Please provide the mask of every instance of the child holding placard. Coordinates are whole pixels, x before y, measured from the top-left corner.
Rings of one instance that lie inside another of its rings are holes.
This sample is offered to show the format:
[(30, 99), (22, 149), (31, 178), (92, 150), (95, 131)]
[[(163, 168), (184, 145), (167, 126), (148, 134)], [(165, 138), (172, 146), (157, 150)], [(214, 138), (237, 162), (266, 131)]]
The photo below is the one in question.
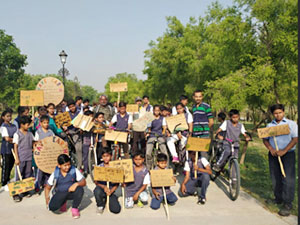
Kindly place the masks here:
[(1, 179), (2, 187), (3, 187), (9, 182), (10, 178), (11, 171), (14, 165), (14, 161), (15, 161), (11, 151), (12, 151), (13, 147), (13, 136), (16, 131), (17, 133), (17, 127), (13, 124), (11, 122), (12, 117), (12, 113), (8, 110), (6, 110), (1, 114), (0, 123), (0, 130), (2, 138), (1, 152), (2, 158), (2, 168)]
[[(161, 202), (164, 200), (162, 187), (157, 187), (153, 188), (152, 186), (152, 199), (150, 207), (155, 210), (159, 209), (160, 207)], [(155, 170), (163, 170), (167, 168), (167, 156), (164, 154), (161, 153), (157, 155), (157, 168), (156, 166)], [(178, 199), (176, 195), (171, 191), (170, 187), (165, 187), (167, 202), (171, 205), (175, 205), (175, 204)], [(174, 176), (173, 178), (176, 183), (176, 179)]]
[[(106, 204), (107, 194), (109, 197), (109, 208), (110, 212), (115, 213), (115, 214), (120, 213), (121, 209), (120, 203), (118, 202), (118, 198), (115, 194), (115, 190), (118, 188), (119, 184), (117, 183), (109, 183), (109, 189), (107, 186), (107, 182), (105, 181), (95, 181), (96, 187), (94, 190), (94, 195), (96, 200), (97, 208), (97, 214), (102, 214), (104, 210)], [(104, 148), (102, 152), (102, 158), (103, 162), (98, 166), (103, 167), (109, 167), (109, 163), (111, 160), (112, 154), (110, 149), (108, 148)]]
[[(32, 177), (33, 173), (32, 169), (33, 143), (34, 139), (33, 134), (29, 131), (29, 127), (31, 123), (31, 118), (27, 116), (23, 116), (21, 117), (20, 118), (20, 128), (13, 136), (14, 150), (16, 158), (15, 160), (15, 164), (19, 167), (21, 175), (23, 179), (27, 178)], [(22, 201), (22, 197), (20, 195), (16, 195), (12, 198), (17, 202)], [(17, 172), (16, 176), (16, 180), (20, 180), (19, 174)], [(25, 193), (21, 195), (28, 194), (29, 193)]]
[[(205, 157), (200, 157), (197, 162), (197, 165), (195, 165), (195, 155), (199, 153), (197, 152), (190, 151), (189, 154), (189, 159), (185, 163), (184, 169), (185, 173), (185, 177), (178, 192), (179, 197), (186, 197), (192, 195), (193, 195), (197, 192), (198, 197), (198, 201), (197, 204), (205, 204), (206, 200), (206, 194), (210, 179), (210, 174), (212, 174), (212, 172), (209, 163)], [(197, 178), (194, 177), (194, 173), (195, 169), (197, 172)], [(200, 188), (201, 186), (201, 191), (197, 190), (197, 188)]]
[[(83, 187), (86, 185), (86, 181), (78, 169), (71, 165), (71, 160), (69, 156), (65, 154), (62, 154), (58, 156), (57, 162), (58, 160), (58, 165), (55, 170), (51, 175), (48, 180), (47, 184), (45, 188), (45, 195), (46, 205), (50, 211), (55, 211), (59, 209), (62, 212), (66, 212), (67, 210), (66, 204), (68, 200), (73, 200), (71, 212), (72, 212), (72, 217), (76, 219), (80, 217), (80, 213), (78, 208), (82, 200), (83, 195), (84, 191)], [(52, 187), (54, 187), (55, 193), (50, 200), (49, 194)]]
[[(50, 129), (49, 128), (49, 120), (50, 120), (49, 116), (45, 115), (42, 115), (40, 119), (40, 123), (41, 125), (37, 131), (36, 131), (34, 139), (36, 141), (40, 141), (45, 138), (48, 137), (55, 136), (54, 132)], [(40, 191), (40, 189), (44, 187), (44, 186), (47, 182), (48, 179), (50, 175), (51, 174), (45, 173), (39, 169), (38, 169), (36, 174), (36, 192)]]
[(126, 197), (125, 202), (125, 207), (128, 208), (133, 208), (135, 202), (137, 202), (137, 205), (142, 207), (143, 205), (147, 204), (148, 200), (148, 195), (146, 189), (147, 185), (150, 184), (150, 177), (149, 172), (145, 165), (144, 164), (145, 157), (142, 152), (137, 152), (133, 157), (133, 161), (134, 163), (133, 168), (134, 178), (134, 182), (129, 183), (125, 184)]
[[(127, 113), (126, 110), (126, 103), (124, 102), (120, 102), (119, 105), (119, 113), (118, 113), (115, 115), (113, 117), (111, 121), (109, 126), (111, 127), (113, 124), (117, 124), (115, 126), (116, 130), (121, 131), (126, 131), (131, 130), (133, 121), (132, 116)], [(127, 159), (129, 158), (129, 153), (128, 151), (129, 147), (127, 143), (120, 143), (123, 145), (123, 149), (126, 160)]]
[[(92, 141), (91, 139), (93, 138), (92, 131), (84, 131), (83, 133), (83, 137), (82, 154), (84, 170), (84, 177), (87, 177), (88, 171), (88, 155), (90, 147), (91, 147)], [(84, 111), (84, 115), (88, 116), (93, 117), (93, 112), (89, 110), (85, 112)]]
[(108, 127), (109, 123), (104, 118), (104, 113), (102, 112), (98, 112), (97, 114), (96, 112), (94, 123), (95, 125), (94, 130), (98, 129), (102, 130), (101, 133), (95, 132), (95, 143), (97, 143), (96, 151), (97, 153), (98, 161), (100, 161), (102, 154), (102, 148), (107, 147), (107, 143), (105, 139), (104, 138), (105, 131)]
[(193, 118), (191, 114), (186, 112), (185, 110), (185, 106), (181, 103), (177, 103), (175, 106), (177, 111), (177, 114), (184, 114), (186, 119), (187, 125), (188, 123), (189, 130), (182, 131), (175, 134), (169, 134), (169, 136), (167, 140), (167, 145), (169, 149), (173, 159), (172, 160), (173, 163), (179, 163), (179, 159), (178, 154), (176, 150), (175, 143), (179, 141), (180, 144), (179, 145), (180, 149), (183, 149), (185, 146), (186, 145), (188, 136), (192, 133), (193, 127)]

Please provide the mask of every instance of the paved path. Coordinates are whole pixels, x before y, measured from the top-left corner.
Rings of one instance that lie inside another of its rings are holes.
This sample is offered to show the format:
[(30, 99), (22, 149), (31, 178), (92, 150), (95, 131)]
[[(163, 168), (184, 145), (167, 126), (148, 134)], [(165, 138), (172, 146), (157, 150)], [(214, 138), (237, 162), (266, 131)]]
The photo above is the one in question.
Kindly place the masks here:
[[(0, 224), (11, 225), (20, 225), (24, 224), (29, 225), (39, 224), (37, 225), (70, 224), (94, 224), (117, 225), (125, 225), (130, 224), (145, 225), (149, 224), (154, 225), (166, 224), (179, 225), (189, 225), (196, 224), (215, 225), (219, 224), (226, 225), (240, 224), (245, 225), (278, 225), (297, 224), (297, 217), (293, 216), (282, 218), (275, 214), (268, 211), (256, 200), (246, 193), (242, 191), (238, 199), (234, 202), (229, 199), (222, 188), (222, 183), (220, 182), (210, 184), (207, 195), (208, 200), (205, 205), (196, 205), (197, 197), (190, 197), (178, 200), (175, 206), (170, 207), (170, 221), (167, 221), (165, 211), (163, 205), (159, 210), (155, 211), (151, 209), (147, 206), (143, 208), (126, 209), (116, 216), (105, 211), (103, 215), (97, 215), (93, 193), (94, 185), (88, 177), (88, 186), (85, 190), (84, 200), (81, 205), (81, 218), (76, 220), (72, 219), (70, 209), (65, 213), (60, 215), (54, 214), (46, 210), (45, 205), (44, 196), (34, 196), (30, 198), (24, 198), (22, 202), (18, 203), (14, 203), (7, 192), (0, 193)], [(179, 187), (178, 182), (172, 190), (177, 191)]]

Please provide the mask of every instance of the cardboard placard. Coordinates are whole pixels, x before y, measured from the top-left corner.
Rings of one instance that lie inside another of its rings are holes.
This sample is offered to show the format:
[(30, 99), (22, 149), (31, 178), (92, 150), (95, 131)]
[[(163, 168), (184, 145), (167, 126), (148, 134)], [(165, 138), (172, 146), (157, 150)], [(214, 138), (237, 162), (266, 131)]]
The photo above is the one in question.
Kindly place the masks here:
[(40, 90), (29, 90), (31, 91), (25, 90), (21, 90), (20, 93), (20, 106), (43, 106), (44, 104), (44, 91)]
[(160, 169), (156, 170), (150, 170), (151, 184), (152, 187), (159, 187), (174, 186), (175, 184), (175, 183), (172, 177), (173, 177), (173, 170), (171, 169)]
[(72, 125), (71, 122), (72, 120), (70, 116), (69, 112), (66, 112), (59, 114), (55, 116), (55, 122), (58, 128), (62, 128), (60, 127), (64, 126), (68, 127)]
[(122, 132), (111, 130), (106, 130), (105, 133), (105, 137), (104, 135), (105, 140), (110, 141), (116, 141), (122, 143), (127, 143), (127, 139), (128, 133), (126, 132)]
[(71, 123), (75, 126), (73, 127), (79, 128), (85, 131), (90, 131), (93, 126), (94, 126), (93, 117), (88, 116), (80, 114), (78, 114), (72, 121)]
[(139, 105), (135, 104), (128, 104), (126, 107), (126, 111), (130, 113), (134, 113), (139, 112)]
[(186, 121), (185, 115), (183, 114), (176, 114), (178, 115), (167, 117), (166, 116), (166, 121), (168, 128), (169, 129), (171, 133), (173, 133), (175, 128), (178, 130), (188, 130), (188, 125)]
[(97, 181), (106, 181), (114, 183), (122, 183), (124, 179), (124, 173), (123, 169), (113, 168), (109, 167), (105, 167), (95, 166), (94, 169), (94, 180)]
[(14, 182), (8, 184), (9, 192), (10, 196), (11, 196), (27, 192), (35, 189), (35, 179), (34, 177), (30, 177), (25, 179)]
[(152, 112), (146, 112), (143, 116), (133, 122), (133, 130), (139, 132), (143, 132), (147, 129), (147, 125), (152, 122), (155, 118)]
[(259, 138), (265, 138), (274, 136), (287, 135), (290, 133), (289, 125), (287, 124), (283, 125), (269, 127), (257, 129), (258, 134)]
[(64, 96), (64, 86), (62, 82), (56, 78), (52, 77), (46, 77), (39, 81), (39, 82), (37, 85), (36, 90), (43, 90), (44, 92), (44, 104), (42, 105), (47, 105), (50, 103), (57, 105), (63, 100)]
[(68, 156), (68, 146), (67, 142), (56, 136), (51, 136), (53, 137), (48, 137), (43, 139), (39, 142), (37, 144), (34, 148), (34, 159), (39, 169), (44, 172), (50, 174), (54, 171), (57, 165), (57, 159), (60, 154), (67, 154)]
[(123, 92), (128, 91), (127, 84), (127, 82), (122, 82), (124, 83), (110, 83), (110, 92)]
[(211, 139), (202, 138), (192, 137), (188, 137), (187, 143), (186, 146), (186, 150), (191, 151), (200, 151), (207, 152), (209, 149), (211, 141)]
[(94, 123), (93, 132), (93, 133), (102, 134), (104, 135), (106, 130), (107, 130), (108, 126), (104, 124), (98, 124)]
[(125, 183), (130, 182), (134, 182), (133, 164), (132, 159), (122, 159), (124, 160), (120, 160), (110, 161), (109, 164), (110, 167), (115, 168), (123, 169), (124, 171), (124, 181)]

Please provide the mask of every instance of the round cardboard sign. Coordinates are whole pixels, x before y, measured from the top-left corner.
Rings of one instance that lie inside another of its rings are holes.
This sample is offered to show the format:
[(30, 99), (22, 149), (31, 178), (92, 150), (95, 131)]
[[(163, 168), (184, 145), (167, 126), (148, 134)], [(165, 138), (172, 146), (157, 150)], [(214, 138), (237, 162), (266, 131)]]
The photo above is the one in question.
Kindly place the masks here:
[(44, 172), (50, 174), (54, 171), (58, 163), (57, 164), (57, 159), (60, 154), (67, 154), (68, 156), (68, 144), (60, 138), (56, 136), (52, 136), (43, 139), (39, 142), (37, 144), (34, 148), (34, 159), (39, 169)]
[(37, 85), (36, 90), (43, 90), (44, 92), (44, 105), (48, 105), (50, 103), (57, 105), (63, 100), (64, 96), (64, 86), (62, 82), (56, 78), (52, 77), (46, 77), (39, 81), (39, 82)]

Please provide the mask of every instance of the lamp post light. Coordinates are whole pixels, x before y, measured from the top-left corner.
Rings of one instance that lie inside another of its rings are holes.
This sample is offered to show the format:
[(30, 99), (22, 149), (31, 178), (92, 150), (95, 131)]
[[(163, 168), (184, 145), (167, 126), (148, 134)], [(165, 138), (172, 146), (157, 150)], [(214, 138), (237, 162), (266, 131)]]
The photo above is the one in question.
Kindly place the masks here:
[(66, 54), (64, 50), (63, 49), (59, 55), (61, 62), (63, 66), (62, 71), (63, 80), (64, 88), (66, 91), (65, 82), (65, 66), (66, 60), (68, 55)]

